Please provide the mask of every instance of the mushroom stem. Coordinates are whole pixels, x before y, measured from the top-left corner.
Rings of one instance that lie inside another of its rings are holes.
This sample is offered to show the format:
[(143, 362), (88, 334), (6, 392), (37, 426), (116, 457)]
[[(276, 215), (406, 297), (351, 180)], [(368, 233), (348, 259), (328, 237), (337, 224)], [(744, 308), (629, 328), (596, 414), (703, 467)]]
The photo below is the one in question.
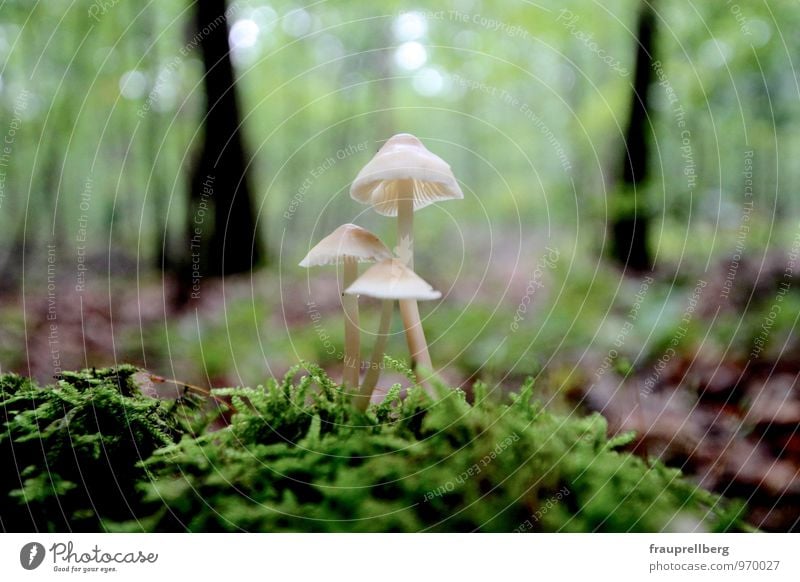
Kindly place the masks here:
[[(398, 249), (401, 254), (400, 259), (405, 261), (406, 265), (413, 270), (414, 266), (413, 247), (413, 221), (414, 217), (413, 200), (413, 194), (409, 193), (407, 197), (400, 198), (398, 201)], [(413, 181), (409, 180), (412, 184), (413, 189)]]
[(358, 397), (355, 401), (356, 407), (362, 411), (366, 409), (370, 401), (371, 395), (379, 379), (391, 322), (393, 309), (393, 300), (385, 298), (382, 302), (382, 308), (379, 326), (368, 369), (363, 382), (359, 391)]
[[(399, 304), (413, 369), (421, 368), (428, 371), (432, 371), (432, 365), (424, 332), (421, 323), (417, 300), (400, 300)], [(413, 203), (413, 193), (408, 191), (407, 195), (398, 200), (398, 247), (401, 254), (400, 258), (405, 261), (408, 268), (413, 269), (413, 216), (414, 212)]]
[(423, 369), (428, 371), (432, 370), (432, 365), (423, 329), (421, 325), (417, 300), (400, 300), (399, 304), (412, 364), (413, 370)]
[[(354, 390), (358, 390), (360, 366), (361, 364), (360, 355), (359, 318), (358, 296), (353, 295), (342, 294), (342, 302), (344, 314), (345, 336), (345, 345), (343, 379), (343, 384)], [(356, 280), (358, 273), (358, 262), (350, 257), (343, 261), (343, 289), (347, 289)]]

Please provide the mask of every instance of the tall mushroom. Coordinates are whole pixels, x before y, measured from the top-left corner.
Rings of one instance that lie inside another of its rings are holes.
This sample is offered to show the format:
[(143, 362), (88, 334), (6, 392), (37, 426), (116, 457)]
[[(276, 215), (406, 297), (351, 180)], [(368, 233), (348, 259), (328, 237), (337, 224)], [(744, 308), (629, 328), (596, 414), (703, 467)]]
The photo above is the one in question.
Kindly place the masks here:
[[(406, 266), (413, 270), (413, 212), (439, 201), (453, 199), (463, 199), (463, 194), (448, 164), (425, 147), (418, 138), (410, 134), (397, 134), (389, 139), (359, 173), (351, 187), (351, 197), (361, 203), (371, 205), (377, 213), (387, 216), (397, 216), (398, 232), (397, 253)], [(400, 308), (412, 361), (416, 365), (432, 371), (432, 366), (416, 299), (400, 299)]]
[(362, 410), (366, 408), (380, 375), (380, 369), (386, 345), (394, 300), (406, 301), (433, 300), (441, 297), (441, 293), (435, 290), (400, 260), (391, 258), (380, 261), (368, 269), (351, 285), (344, 292), (348, 295), (365, 295), (383, 300), (380, 324), (369, 366), (355, 401), (357, 407)]
[[(374, 234), (363, 228), (353, 224), (343, 224), (312, 248), (299, 265), (305, 268), (328, 265), (342, 265), (343, 289), (347, 289), (358, 277), (358, 262), (376, 262), (392, 256), (390, 251)], [(360, 354), (358, 297), (342, 294), (342, 303), (345, 321), (345, 342), (343, 384), (355, 389), (359, 388)]]

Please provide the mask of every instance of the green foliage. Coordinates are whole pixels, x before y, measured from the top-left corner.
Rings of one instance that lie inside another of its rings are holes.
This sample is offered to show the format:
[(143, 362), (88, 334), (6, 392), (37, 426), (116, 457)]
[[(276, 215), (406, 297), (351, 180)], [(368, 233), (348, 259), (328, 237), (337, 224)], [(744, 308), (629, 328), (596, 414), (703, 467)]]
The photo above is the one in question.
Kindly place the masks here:
[[(620, 75), (575, 35), (590, 36), (595, 46), (630, 72), (634, 67), (636, 2), (506, 4), (472, 12), (466, 5), (454, 10), (431, 0), (408, 3), (390, 0), (376, 11), (367, 3), (315, 3), (302, 9), (312, 25), (302, 43), (287, 24), (296, 5), (229, 0), (237, 10), (231, 21), (248, 18), (261, 28), (257, 44), (237, 60), (237, 89), (241, 98), (256, 190), (267, 193), (263, 210), (264, 232), (299, 260), (308, 249), (305, 237), (280, 237), (284, 228), (325, 233), (359, 211), (355, 202), (328, 205), (331, 190), (349, 183), (367, 159), (366, 151), (338, 159), (320, 179), (309, 173), (342, 148), (364, 143), (372, 150), (388, 125), (427, 137), (473, 193), (454, 211), (461, 227), (469, 217), (481, 221), (487, 201), (492, 229), (515, 227), (521, 212), (526, 222), (578, 230), (573, 218), (580, 212), (581, 231), (606, 219), (608, 171), (621, 157), (621, 137), (631, 97), (631, 75)], [(203, 74), (198, 46), (190, 45), (192, 14), (184, 0), (164, 0), (142, 6), (119, 2), (93, 19), (86, 10), (95, 3), (3, 3), (4, 72), (0, 106), (7, 127), (22, 89), (31, 91), (14, 148), (14, 172), (8, 172), (8, 190), (31, 189), (30, 208), (49, 209), (51, 175), (57, 175), (63, 191), (82, 192), (91, 176), (95, 195), (89, 213), (91, 225), (100, 226), (111, 214), (121, 246), (135, 242), (147, 257), (160, 252), (163, 221), (180, 232), (185, 205), (178, 195), (166, 203), (173, 184), (185, 186), (185, 154), (192, 148), (203, 96), (195, 89)], [(785, 78), (800, 42), (794, 34), (800, 15), (792, 3), (748, 3), (745, 28), (727, 3), (700, 3), (689, 12), (681, 1), (660, 3), (656, 55), (678, 102), (671, 104), (664, 86), (654, 85), (651, 117), (657, 157), (653, 159), (653, 183), (644, 189), (642, 204), (655, 206), (684, 226), (688, 217), (715, 233), (737, 227), (726, 219), (728, 203), (739, 207), (743, 144), (759, 152), (758, 172), (759, 191), (775, 193), (780, 185), (797, 183), (799, 168), (794, 162), (798, 123), (796, 86)], [(403, 42), (392, 33), (402, 12), (414, 9), (428, 14), (425, 24), (426, 69), (442, 77), (441, 92), (420, 91), (418, 74), (395, 66), (392, 46)], [(699, 175), (696, 192), (721, 192), (692, 197), (684, 176), (683, 140), (673, 110), (683, 107), (696, 158), (709, 169)], [(22, 197), (6, 199), (0, 221), (7, 245), (26, 206)], [(434, 228), (419, 230), (418, 253), (436, 256), (424, 239), (452, 225), (446, 214), (420, 213)], [(554, 147), (524, 110), (523, 104), (543, 120), (568, 155), (572, 171), (564, 171)], [(57, 229), (71, 229), (84, 210), (60, 201)], [(305, 179), (311, 184), (291, 222), (282, 216)], [(780, 193), (778, 218), (791, 216), (798, 203), (788, 190)], [(126, 73), (141, 74), (143, 91), (122, 91)], [(484, 17), (519, 28), (512, 34), (480, 25)], [(389, 227), (380, 217), (363, 216), (371, 230)], [(94, 252), (103, 251), (104, 239), (96, 235), (88, 242)], [(387, 111), (375, 106), (385, 98), (394, 105)], [(123, 220), (132, 213), (149, 217), (143, 221)], [(774, 216), (768, 200), (763, 201), (764, 216)], [(578, 18), (571, 26), (564, 10)], [(769, 95), (769, 107), (755, 106)], [(49, 148), (37, 147), (44, 134)], [(685, 74), (689, 54), (692, 72)]]
[[(308, 374), (295, 381), (296, 368), (280, 383), (271, 380), (265, 387), (228, 389), (218, 393), (231, 397), (238, 411), (228, 428), (198, 439), (188, 437), (157, 452), (145, 464), (151, 481), (141, 484), (149, 517), (106, 526), (121, 531), (357, 531), (659, 531), (694, 526), (711, 530), (736, 529), (738, 520), (715, 496), (692, 485), (679, 472), (656, 463), (651, 467), (639, 458), (616, 450), (631, 440), (630, 433), (608, 440), (606, 423), (600, 415), (576, 418), (557, 416), (542, 410), (533, 398), (534, 384), (528, 381), (507, 405), (486, 397), (486, 387), (477, 385), (474, 404), (468, 403), (464, 393), (437, 386), (435, 398), (416, 386), (401, 399), (396, 385), (385, 402), (362, 414), (347, 406), (339, 389), (318, 367), (307, 366)], [(559, 503), (550, 501), (562, 491)]]
[(739, 529), (741, 507), (723, 505), (719, 498), (690, 484), (679, 472), (616, 450), (630, 441), (631, 433), (608, 439), (606, 421), (599, 415), (577, 418), (550, 414), (535, 401), (533, 381), (526, 382), (507, 404), (491, 399), (484, 384), (476, 385), (472, 405), (462, 391), (437, 386), (433, 397), (421, 387), (410, 388), (402, 398), (399, 384), (392, 388), (386, 401), (362, 413), (349, 406), (346, 396), (318, 366), (304, 365), (293, 368), (281, 382), (270, 380), (265, 386), (216, 390), (217, 397), (230, 399), (236, 411), (227, 427), (195, 436), (187, 417), (201, 423), (209, 415), (193, 402), (167, 403), (141, 394), (134, 367), (64, 373), (55, 386), (43, 389), (15, 374), (0, 376), (0, 397), (5, 429), (0, 436), (0, 461), (4, 475), (20, 475), (19, 480), (6, 479), (3, 486), (2, 523), (5, 530), (222, 531), (658, 531), (694, 527), (711, 530)]
[(62, 373), (54, 387), (40, 388), (29, 380), (14, 374), (0, 375), (0, 465), (4, 477), (0, 485), (0, 521), (4, 530), (23, 531), (35, 528), (46, 531), (81, 530), (96, 530), (100, 528), (100, 518), (127, 519), (136, 514), (135, 483), (144, 476), (137, 464), (158, 449), (173, 443), (189, 428), (180, 409), (187, 405), (193, 418), (198, 416), (195, 405), (189, 399), (168, 403), (141, 395), (134, 377), (138, 369), (131, 366), (121, 366), (113, 369), (98, 369)]

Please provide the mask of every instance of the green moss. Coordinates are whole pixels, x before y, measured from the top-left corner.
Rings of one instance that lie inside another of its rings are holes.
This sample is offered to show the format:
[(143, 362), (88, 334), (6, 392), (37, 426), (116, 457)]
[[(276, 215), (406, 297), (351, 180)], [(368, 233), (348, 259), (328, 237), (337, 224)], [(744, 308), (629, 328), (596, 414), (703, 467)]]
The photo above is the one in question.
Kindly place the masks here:
[(101, 527), (100, 516), (116, 519), (129, 519), (137, 510), (136, 484), (145, 474), (136, 463), (149, 457), (155, 450), (175, 442), (187, 427), (177, 409), (188, 403), (195, 417), (194, 406), (185, 400), (178, 403), (166, 403), (141, 395), (133, 376), (138, 370), (130, 365), (116, 368), (63, 373), (53, 387), (40, 388), (29, 380), (13, 374), (0, 375), (0, 460), (4, 477), (0, 483), (0, 521), (6, 531), (43, 530), (47, 531), (80, 530), (97, 530)]
[(5, 474), (17, 474), (11, 452), (26, 459), (21, 482), (3, 491), (15, 509), (3, 511), (4, 527), (32, 528), (31, 515), (38, 528), (51, 530), (104, 528), (121, 531), (658, 531), (699, 526), (710, 531), (740, 529), (739, 507), (694, 486), (678, 472), (619, 451), (632, 435), (608, 439), (606, 422), (601, 416), (575, 417), (555, 415), (541, 409), (533, 397), (536, 390), (530, 381), (505, 404), (487, 397), (486, 386), (476, 385), (474, 403), (468, 403), (464, 393), (439, 387), (435, 398), (415, 387), (402, 398), (396, 386), (386, 401), (363, 414), (350, 407), (340, 389), (317, 366), (296, 367), (281, 381), (270, 380), (265, 386), (217, 390), (218, 397), (230, 399), (237, 411), (224, 429), (195, 436), (172, 406), (142, 396), (131, 382), (132, 368), (67, 375), (53, 388), (41, 390), (19, 376), (0, 377), (7, 432), (0, 438)]

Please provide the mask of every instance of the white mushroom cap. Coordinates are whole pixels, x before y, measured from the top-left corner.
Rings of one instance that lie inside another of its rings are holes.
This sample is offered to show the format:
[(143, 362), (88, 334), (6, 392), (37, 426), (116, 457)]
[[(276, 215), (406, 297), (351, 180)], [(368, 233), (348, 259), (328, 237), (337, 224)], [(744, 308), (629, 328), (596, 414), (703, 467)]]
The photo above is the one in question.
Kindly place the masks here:
[(308, 267), (339, 264), (348, 259), (354, 260), (358, 262), (375, 262), (392, 256), (391, 252), (380, 240), (377, 236), (365, 229), (353, 224), (344, 224), (320, 241), (306, 256), (298, 265), (302, 267)]
[(371, 204), (377, 213), (388, 216), (395, 216), (397, 212), (398, 200), (413, 195), (415, 211), (438, 201), (452, 199), (463, 199), (463, 194), (449, 165), (438, 156), (429, 151), (418, 138), (410, 134), (397, 134), (389, 139), (359, 173), (351, 187), (350, 193), (353, 199), (364, 204)]
[(353, 295), (362, 295), (382, 299), (434, 300), (440, 298), (441, 294), (409, 268), (400, 260), (392, 258), (383, 260), (370, 267), (351, 285), (343, 293)]

